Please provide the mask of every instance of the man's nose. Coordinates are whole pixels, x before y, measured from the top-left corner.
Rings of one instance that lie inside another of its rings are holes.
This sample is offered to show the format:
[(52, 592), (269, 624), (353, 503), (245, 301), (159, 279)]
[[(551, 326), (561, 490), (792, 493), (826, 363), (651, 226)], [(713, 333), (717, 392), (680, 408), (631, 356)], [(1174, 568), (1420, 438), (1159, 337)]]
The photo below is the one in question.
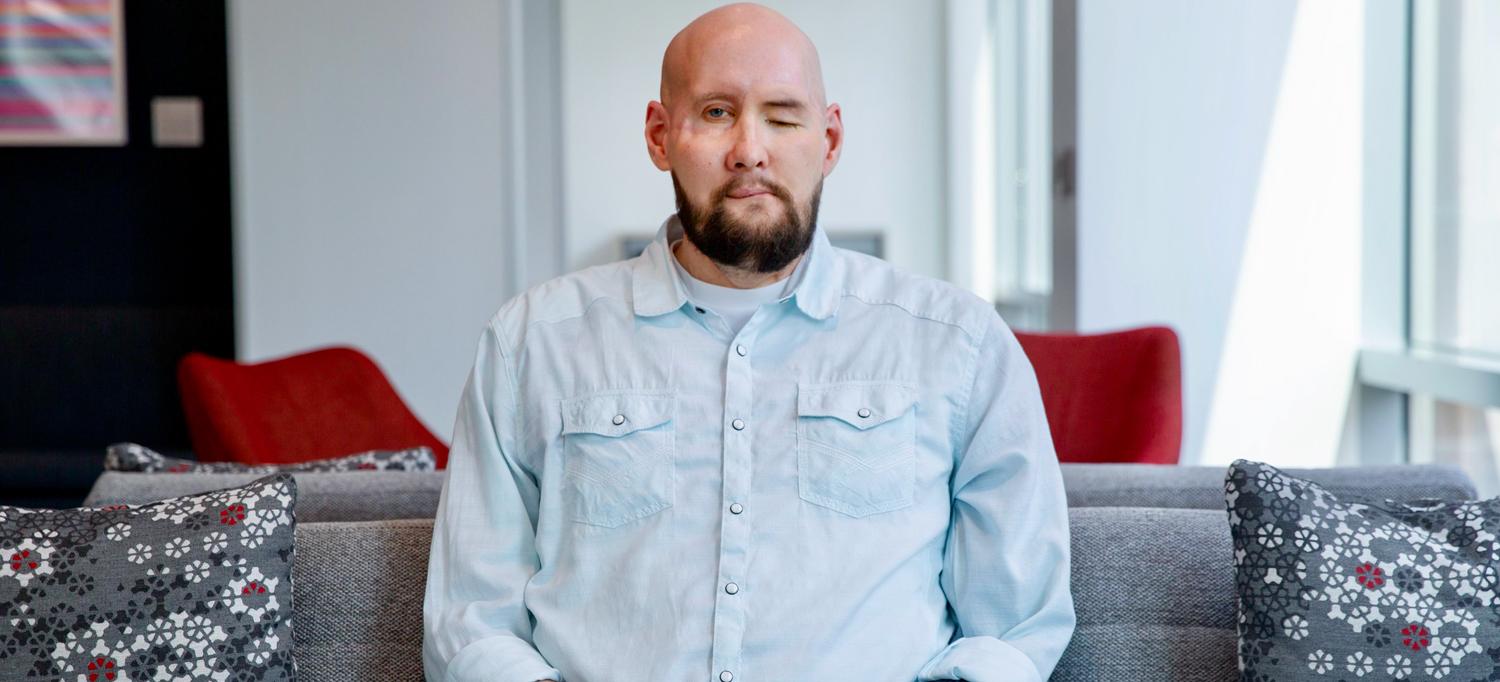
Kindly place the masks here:
[(761, 131), (757, 130), (756, 124), (747, 118), (743, 118), (735, 124), (735, 139), (734, 144), (726, 158), (726, 163), (731, 171), (744, 171), (754, 169), (764, 169), (767, 162), (767, 151), (761, 139)]

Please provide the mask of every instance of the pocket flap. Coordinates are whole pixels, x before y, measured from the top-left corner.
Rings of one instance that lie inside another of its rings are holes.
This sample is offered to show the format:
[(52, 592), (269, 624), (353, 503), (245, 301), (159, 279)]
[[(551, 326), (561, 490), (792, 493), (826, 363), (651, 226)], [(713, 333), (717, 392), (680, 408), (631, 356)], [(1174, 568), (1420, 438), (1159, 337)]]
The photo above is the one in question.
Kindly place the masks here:
[(857, 382), (830, 384), (798, 384), (798, 417), (834, 417), (862, 430), (876, 426), (903, 415), (915, 404), (917, 393), (914, 386), (891, 382)]
[(621, 436), (640, 430), (658, 426), (672, 420), (675, 409), (675, 393), (653, 392), (618, 392), (587, 395), (564, 399), (561, 405), (563, 427), (562, 434), (587, 433), (613, 437)]

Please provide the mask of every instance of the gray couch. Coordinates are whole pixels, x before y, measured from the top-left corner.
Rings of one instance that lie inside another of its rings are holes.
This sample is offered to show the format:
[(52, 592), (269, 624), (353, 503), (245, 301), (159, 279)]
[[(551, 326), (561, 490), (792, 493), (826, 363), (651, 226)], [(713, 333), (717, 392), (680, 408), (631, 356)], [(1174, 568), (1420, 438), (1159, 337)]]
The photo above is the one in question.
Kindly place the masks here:
[[(1164, 680), (1190, 682), (1236, 679), (1235, 608), (1231, 543), (1222, 499), (1223, 467), (1167, 467), (1124, 465), (1063, 465), (1072, 532), (1074, 596), (1079, 623), (1073, 639), (1052, 680)], [(359, 472), (342, 474), (300, 474), (296, 560), (294, 571), (295, 644), (301, 679), (313, 682), (354, 679), (420, 680), (421, 609), (429, 543), (441, 474)], [(1442, 466), (1291, 470), (1287, 472), (1323, 483), (1336, 493), (1403, 499), (1474, 499), (1475, 489), (1463, 472)], [(96, 484), (88, 503), (139, 502), (241, 483), (254, 476), (155, 474), (105, 474)], [(395, 516), (418, 511), (426, 518), (402, 519)]]

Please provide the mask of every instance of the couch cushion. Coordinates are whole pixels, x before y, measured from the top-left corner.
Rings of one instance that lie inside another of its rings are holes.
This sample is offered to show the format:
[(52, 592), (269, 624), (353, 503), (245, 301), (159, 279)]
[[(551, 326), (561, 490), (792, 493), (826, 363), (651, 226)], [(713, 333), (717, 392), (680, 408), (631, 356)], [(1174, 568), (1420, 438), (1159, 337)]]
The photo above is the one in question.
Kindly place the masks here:
[[(435, 514), (444, 478), (446, 472), (359, 471), (355, 472), (315, 472), (293, 473), (299, 487), (298, 518), (302, 521), (354, 521), (411, 518), (432, 518)], [(255, 474), (206, 473), (181, 474), (160, 473), (105, 472), (96, 482), (84, 504), (96, 506), (119, 503), (138, 503), (179, 495), (240, 485), (256, 478)]]
[(421, 652), (422, 636), (422, 612), (428, 557), (433, 527), (432, 520), (399, 520), (376, 522), (307, 523), (298, 526), (294, 587), (298, 606), (294, 631), (299, 682), (342, 682), (347, 680), (418, 681), (423, 679)]
[(1496, 500), (1405, 503), (1335, 495), (1318, 484), (1286, 474), (1272, 466), (1242, 460), (1233, 463), (1226, 476), (1226, 501), (1233, 542), (1239, 604), (1239, 657), (1247, 679), (1302, 680), (1355, 677), (1476, 680), (1500, 680), (1500, 558), (1500, 508)]
[[(1115, 464), (1065, 464), (1061, 466), (1069, 506), (1073, 507), (1126, 506), (1184, 508), (1222, 510), (1225, 467), (1214, 466), (1178, 466)], [(1287, 473), (1320, 483), (1336, 495), (1350, 494), (1404, 500), (1431, 498), (1458, 500), (1474, 499), (1476, 491), (1470, 478), (1460, 468), (1438, 465), (1394, 465), (1307, 469), (1286, 469)]]
[[(1195, 682), (1236, 678), (1232, 558), (1227, 523), (1222, 511), (1137, 508), (1088, 508), (1071, 510), (1074, 595), (1078, 629), (1052, 680), (1144, 679)], [(304, 524), (299, 526), (296, 583), (298, 606), (296, 638), (300, 680), (352, 680), (379, 672), (380, 679), (421, 680), (421, 612), (432, 527), (430, 519), (381, 522)]]
[(37, 510), (0, 506), (0, 679), (96, 680), (177, 680), (183, 682), (226, 680), (247, 669), (263, 680), (292, 680), (295, 676), (292, 648), (293, 594), (292, 583), (295, 483), (285, 474), (260, 479), (243, 487), (170, 499), (134, 507)]
[(1074, 636), (1052, 676), (1052, 680), (1151, 680), (1197, 682), (1236, 679), (1234, 581), (1228, 525), (1221, 511), (1183, 509), (1094, 507), (1070, 509), (1072, 586), (1077, 622)]

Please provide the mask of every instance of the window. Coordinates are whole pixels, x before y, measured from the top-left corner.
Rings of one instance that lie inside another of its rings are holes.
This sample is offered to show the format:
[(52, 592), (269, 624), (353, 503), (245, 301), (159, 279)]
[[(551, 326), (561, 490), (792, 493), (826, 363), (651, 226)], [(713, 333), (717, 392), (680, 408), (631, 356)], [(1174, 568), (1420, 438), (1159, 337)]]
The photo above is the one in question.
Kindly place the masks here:
[(1058, 233), (1072, 234), (1070, 211), (1060, 220), (1055, 209), (1059, 201), (1072, 202), (1071, 190), (1054, 196), (1054, 157), (1071, 158), (1072, 116), (1059, 119), (1056, 112), (1072, 107), (1072, 58), (1054, 64), (1056, 55), (1071, 55), (1075, 29), (1073, 0), (952, 0), (947, 4), (949, 119), (949, 273), (954, 282), (991, 301), (1013, 328), (1035, 330), (1071, 325), (1070, 284), (1060, 297), (1054, 287), (1054, 247)]
[(1425, 386), (1413, 386), (1408, 403), (1409, 459), (1461, 465), (1475, 480), (1482, 495), (1500, 494), (1500, 327), (1500, 153), (1500, 45), (1500, 5), (1489, 0), (1419, 0), (1412, 5), (1410, 146), (1409, 295), (1409, 345), (1412, 353), (1426, 359)]

